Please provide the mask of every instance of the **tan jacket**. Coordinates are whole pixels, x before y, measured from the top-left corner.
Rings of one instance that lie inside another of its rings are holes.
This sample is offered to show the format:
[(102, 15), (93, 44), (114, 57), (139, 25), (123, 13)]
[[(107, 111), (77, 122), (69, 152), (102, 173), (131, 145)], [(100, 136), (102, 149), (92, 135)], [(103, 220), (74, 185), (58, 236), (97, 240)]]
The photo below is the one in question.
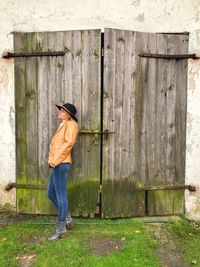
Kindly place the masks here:
[(70, 163), (72, 162), (71, 153), (73, 147), (76, 141), (78, 134), (78, 128), (77, 123), (71, 118), (62, 124), (57, 130), (53, 136), (51, 142), (50, 146), (48, 163), (50, 164), (51, 163), (56, 165), (54, 166), (57, 166), (61, 163), (66, 163), (64, 162)]

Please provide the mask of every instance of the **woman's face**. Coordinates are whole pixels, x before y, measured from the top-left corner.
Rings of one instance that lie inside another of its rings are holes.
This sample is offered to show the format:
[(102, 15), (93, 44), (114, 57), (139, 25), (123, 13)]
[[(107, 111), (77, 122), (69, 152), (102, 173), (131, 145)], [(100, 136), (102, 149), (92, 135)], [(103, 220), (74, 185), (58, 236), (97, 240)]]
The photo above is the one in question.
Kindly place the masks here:
[(62, 107), (59, 111), (58, 118), (64, 121), (64, 120), (68, 120), (70, 117), (69, 113), (64, 109)]

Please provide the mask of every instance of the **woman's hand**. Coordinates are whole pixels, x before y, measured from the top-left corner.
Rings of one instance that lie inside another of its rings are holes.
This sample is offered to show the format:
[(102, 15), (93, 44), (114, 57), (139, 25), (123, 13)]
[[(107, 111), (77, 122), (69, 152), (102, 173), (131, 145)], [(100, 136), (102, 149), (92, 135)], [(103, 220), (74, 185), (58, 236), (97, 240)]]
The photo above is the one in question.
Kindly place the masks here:
[(49, 163), (50, 167), (55, 168), (56, 167), (55, 164), (51, 163)]

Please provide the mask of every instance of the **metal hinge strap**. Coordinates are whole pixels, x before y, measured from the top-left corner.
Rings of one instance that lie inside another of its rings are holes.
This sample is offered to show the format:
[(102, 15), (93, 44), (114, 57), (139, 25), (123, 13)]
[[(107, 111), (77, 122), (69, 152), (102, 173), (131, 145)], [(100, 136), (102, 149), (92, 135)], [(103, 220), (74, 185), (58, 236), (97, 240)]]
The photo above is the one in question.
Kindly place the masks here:
[(15, 53), (7, 52), (3, 53), (3, 58), (20, 57), (33, 57), (50, 56), (64, 56), (65, 54), (65, 52), (63, 51), (48, 51), (46, 52), (13, 52)]
[[(188, 189), (189, 191), (194, 192), (196, 191), (196, 187), (191, 185), (167, 185), (163, 186), (149, 186), (139, 187), (133, 188), (133, 191), (149, 191), (166, 190), (184, 190)], [(25, 184), (9, 183), (5, 188), (6, 191), (10, 191), (13, 188), (17, 188), (34, 189), (40, 189), (45, 190), (47, 189), (47, 185), (37, 185)], [(102, 185), (100, 185), (99, 190), (99, 192), (102, 192)]]
[(9, 183), (5, 188), (6, 191), (9, 191), (13, 188), (17, 188), (32, 189), (40, 189), (45, 190), (47, 189), (47, 185), (39, 185), (25, 184)]
[(196, 187), (191, 185), (166, 185), (162, 186), (147, 186), (135, 188), (136, 191), (149, 191), (166, 190), (180, 190), (185, 189), (183, 190), (188, 189), (190, 191), (196, 192), (194, 191), (196, 191)]
[(200, 58), (195, 55), (197, 54), (161, 54), (145, 53), (144, 53), (137, 54), (141, 57), (154, 58), (171, 59), (187, 59), (191, 58), (194, 59), (198, 59)]
[[(162, 186), (148, 186), (138, 187), (132, 188), (132, 191), (149, 191), (166, 190), (184, 190), (188, 189), (189, 191), (194, 192), (196, 191), (196, 187), (191, 185), (166, 185)], [(102, 184), (100, 187), (100, 192), (102, 192)]]

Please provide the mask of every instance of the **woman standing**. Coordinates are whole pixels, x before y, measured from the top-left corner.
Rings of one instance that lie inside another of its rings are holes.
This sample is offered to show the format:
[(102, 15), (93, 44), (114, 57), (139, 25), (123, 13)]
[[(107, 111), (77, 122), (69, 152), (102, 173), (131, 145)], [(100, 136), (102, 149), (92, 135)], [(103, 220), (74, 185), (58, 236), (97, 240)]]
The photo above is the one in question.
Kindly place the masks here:
[(67, 103), (61, 106), (56, 105), (59, 110), (58, 118), (62, 121), (59, 127), (53, 136), (51, 142), (50, 146), (48, 164), (52, 169), (50, 178), (48, 186), (48, 197), (54, 204), (57, 208), (58, 212), (58, 216), (56, 224), (56, 229), (55, 234), (48, 238), (49, 241), (54, 241), (65, 236), (67, 232), (66, 227), (66, 220), (68, 213), (68, 207), (67, 184), (67, 178), (68, 172), (70, 168), (72, 160), (71, 155), (72, 149), (76, 141), (78, 134), (77, 118), (75, 117), (76, 111), (75, 106), (69, 103)]

